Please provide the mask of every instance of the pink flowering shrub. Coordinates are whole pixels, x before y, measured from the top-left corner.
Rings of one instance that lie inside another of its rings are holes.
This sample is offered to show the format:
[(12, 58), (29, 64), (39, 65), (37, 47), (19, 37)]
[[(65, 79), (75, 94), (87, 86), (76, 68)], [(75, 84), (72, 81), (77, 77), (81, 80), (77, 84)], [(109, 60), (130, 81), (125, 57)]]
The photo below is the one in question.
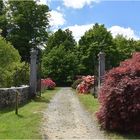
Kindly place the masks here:
[(50, 78), (46, 78), (48, 79), (41, 79), (41, 86), (43, 90), (46, 89), (54, 89), (56, 85), (54, 81), (53, 83), (53, 80)]
[(79, 93), (84, 94), (89, 93), (91, 88), (93, 87), (94, 83), (94, 76), (93, 76), (87, 75), (89, 76), (84, 76), (82, 77), (82, 81), (77, 87), (78, 94)]

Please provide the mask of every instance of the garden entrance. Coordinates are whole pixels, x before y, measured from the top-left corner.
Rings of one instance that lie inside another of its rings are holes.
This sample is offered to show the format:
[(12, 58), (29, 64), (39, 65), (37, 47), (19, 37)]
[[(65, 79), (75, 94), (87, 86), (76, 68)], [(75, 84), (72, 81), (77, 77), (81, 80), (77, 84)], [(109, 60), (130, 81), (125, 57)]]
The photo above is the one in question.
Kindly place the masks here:
[[(42, 88), (41, 85), (41, 51), (38, 49), (32, 49), (31, 52), (31, 62), (30, 67), (31, 65), (30, 70), (30, 88), (31, 92), (30, 90), (32, 96), (35, 96), (35, 94), (39, 93), (40, 96), (41, 92), (41, 89), (44, 89), (45, 87), (45, 83), (50, 84), (50, 88), (52, 88), (56, 85), (55, 84), (50, 78), (42, 80)], [(99, 87), (100, 89), (101, 84), (103, 80), (103, 78), (105, 71), (105, 54), (102, 52), (101, 51), (98, 55), (99, 59), (98, 74), (98, 76), (96, 76), (96, 80), (95, 80), (96, 82), (94, 84), (94, 88), (92, 92), (96, 93)]]

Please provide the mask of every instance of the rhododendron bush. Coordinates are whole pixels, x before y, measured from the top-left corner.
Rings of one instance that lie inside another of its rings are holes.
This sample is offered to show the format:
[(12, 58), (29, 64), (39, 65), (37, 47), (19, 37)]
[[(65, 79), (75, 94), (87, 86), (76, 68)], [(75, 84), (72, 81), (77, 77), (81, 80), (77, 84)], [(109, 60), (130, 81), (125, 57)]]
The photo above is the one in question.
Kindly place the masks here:
[(128, 132), (128, 131), (140, 133), (140, 52), (133, 54), (132, 59), (129, 59), (121, 63), (120, 66), (109, 71), (105, 76), (105, 80), (99, 94), (99, 100), (101, 104), (101, 108), (100, 109), (97, 113), (97, 117), (100, 123), (102, 128), (109, 130), (113, 130), (122, 131)]
[(87, 75), (89, 76), (83, 76), (82, 78), (82, 82), (77, 86), (77, 90), (79, 94), (80, 93), (84, 94), (89, 93), (91, 88), (93, 87), (94, 83), (94, 76)]
[(48, 79), (41, 79), (41, 87), (43, 90), (48, 89), (54, 89), (56, 85), (54, 81), (50, 78), (46, 78)]

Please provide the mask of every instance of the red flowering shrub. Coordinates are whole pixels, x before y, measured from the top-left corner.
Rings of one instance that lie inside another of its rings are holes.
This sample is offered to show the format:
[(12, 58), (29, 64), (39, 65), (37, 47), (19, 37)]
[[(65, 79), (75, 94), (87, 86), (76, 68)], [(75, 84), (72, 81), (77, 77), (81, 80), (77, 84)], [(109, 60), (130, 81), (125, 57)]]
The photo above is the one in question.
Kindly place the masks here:
[(133, 54), (132, 59), (129, 59), (121, 63), (120, 66), (109, 71), (105, 76), (105, 80), (99, 94), (99, 99), (101, 106), (100, 110), (96, 114), (102, 128), (109, 130), (123, 131), (128, 132), (128, 131), (140, 133), (140, 52), (138, 53)]
[(80, 93), (84, 94), (89, 93), (90, 89), (93, 87), (94, 83), (94, 76), (87, 75), (89, 76), (83, 76), (82, 78), (82, 82), (77, 86), (77, 90), (79, 94)]
[(55, 82), (51, 81), (53, 80), (49, 78), (45, 79), (41, 79), (41, 86), (43, 90), (46, 89), (54, 89), (56, 85)]

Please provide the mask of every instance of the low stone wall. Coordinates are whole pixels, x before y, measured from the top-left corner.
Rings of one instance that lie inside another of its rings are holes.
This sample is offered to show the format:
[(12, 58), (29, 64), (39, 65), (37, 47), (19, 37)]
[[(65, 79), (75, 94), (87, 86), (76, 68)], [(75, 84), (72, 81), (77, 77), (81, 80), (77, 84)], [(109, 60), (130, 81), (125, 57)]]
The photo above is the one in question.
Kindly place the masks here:
[(16, 97), (16, 90), (19, 92), (18, 99), (19, 104), (23, 104), (27, 102), (29, 98), (29, 86), (21, 86), (23, 87), (18, 87), (4, 88), (0, 88), (0, 108), (6, 107), (13, 106), (15, 105)]

